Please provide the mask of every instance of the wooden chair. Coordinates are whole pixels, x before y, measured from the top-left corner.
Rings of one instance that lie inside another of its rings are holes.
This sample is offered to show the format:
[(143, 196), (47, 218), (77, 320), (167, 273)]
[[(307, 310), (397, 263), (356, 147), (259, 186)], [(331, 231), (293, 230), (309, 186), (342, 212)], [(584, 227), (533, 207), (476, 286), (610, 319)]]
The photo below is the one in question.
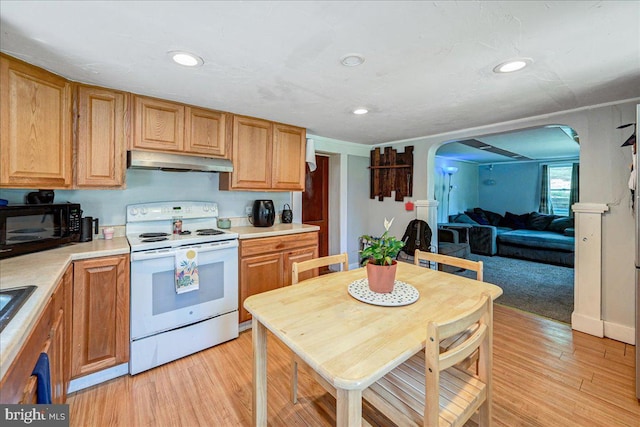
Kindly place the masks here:
[[(430, 322), (427, 326), (427, 332), (425, 352), (418, 353), (373, 384), (363, 392), (363, 398), (397, 424), (404, 426), (462, 426), (478, 411), (477, 420), (479, 427), (488, 427), (491, 421), (492, 319), (492, 301), (489, 295), (483, 294), (481, 301), (462, 316), (446, 323)], [(476, 330), (473, 334), (444, 352), (440, 352), (439, 343), (442, 339), (457, 335), (470, 328)], [(467, 370), (459, 369), (456, 365), (475, 351), (479, 351), (479, 370), (477, 374)]]
[(338, 264), (342, 264), (342, 271), (349, 271), (348, 256), (345, 252), (340, 254), (323, 257), (300, 262), (294, 262), (292, 265), (292, 284), (296, 284), (299, 283), (299, 274), (311, 270), (316, 270), (313, 277), (318, 275), (317, 268)]
[[(439, 254), (424, 251), (416, 250), (414, 256), (414, 261), (415, 265), (420, 266), (420, 261), (435, 262), (469, 270), (475, 271), (476, 275), (476, 280), (483, 281), (483, 265), (482, 261), (476, 261)], [(474, 327), (459, 334), (443, 339), (440, 343), (440, 347), (441, 351), (446, 351), (457, 343), (465, 339), (474, 332)], [(476, 353), (460, 363), (458, 367), (462, 369), (466, 369), (472, 365), (478, 363), (478, 354)]]
[(415, 265), (419, 266), (421, 265), (420, 261), (423, 260), (429, 262), (435, 262), (440, 264), (444, 264), (457, 267), (464, 269), (471, 270), (476, 272), (476, 280), (483, 281), (483, 265), (482, 261), (476, 261), (439, 254), (423, 251), (416, 249), (414, 256), (414, 261)]
[[(294, 262), (292, 265), (292, 286), (299, 283), (300, 274), (311, 270), (315, 270), (313, 278), (318, 275), (317, 269), (321, 267), (339, 264), (342, 264), (342, 271), (348, 271), (349, 267), (348, 254), (342, 253), (340, 254), (323, 257), (300, 262)], [(298, 365), (305, 363), (292, 352), (292, 365), (291, 388), (291, 399), (294, 404), (297, 403)], [(335, 397), (335, 388), (318, 375), (312, 369), (308, 370), (321, 385)]]

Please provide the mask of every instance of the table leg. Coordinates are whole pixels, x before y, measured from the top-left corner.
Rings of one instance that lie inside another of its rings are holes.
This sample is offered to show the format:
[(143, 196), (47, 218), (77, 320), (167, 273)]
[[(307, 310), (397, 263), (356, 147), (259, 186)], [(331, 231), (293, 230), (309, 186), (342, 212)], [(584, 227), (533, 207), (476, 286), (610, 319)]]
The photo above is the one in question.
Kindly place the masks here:
[(253, 358), (253, 392), (252, 397), (253, 427), (262, 427), (267, 425), (267, 339), (266, 328), (254, 318), (252, 320), (252, 336)]
[(349, 390), (337, 389), (337, 406), (336, 423), (337, 427), (347, 427), (361, 426), (362, 420), (362, 390)]

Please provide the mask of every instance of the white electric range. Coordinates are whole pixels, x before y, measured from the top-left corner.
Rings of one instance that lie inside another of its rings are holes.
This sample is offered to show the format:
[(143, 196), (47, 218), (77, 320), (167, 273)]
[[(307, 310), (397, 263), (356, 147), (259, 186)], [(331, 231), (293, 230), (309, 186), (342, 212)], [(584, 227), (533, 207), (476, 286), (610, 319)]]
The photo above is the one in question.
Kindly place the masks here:
[[(126, 234), (131, 248), (131, 286), (130, 373), (135, 374), (237, 337), (238, 329), (238, 234), (217, 228), (218, 207), (216, 203), (200, 201), (179, 201), (136, 204), (127, 206)], [(176, 260), (185, 249), (192, 249), (196, 254), (199, 288), (183, 293), (176, 292)]]

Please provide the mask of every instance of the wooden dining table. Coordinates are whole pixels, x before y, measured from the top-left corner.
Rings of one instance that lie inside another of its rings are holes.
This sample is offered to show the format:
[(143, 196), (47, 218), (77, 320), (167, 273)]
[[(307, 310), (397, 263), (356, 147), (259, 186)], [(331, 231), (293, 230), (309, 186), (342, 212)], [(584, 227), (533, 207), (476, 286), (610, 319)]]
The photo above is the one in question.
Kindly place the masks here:
[(425, 346), (427, 322), (432, 321), (443, 322), (461, 315), (477, 303), (483, 293), (488, 293), (493, 300), (502, 294), (501, 288), (492, 284), (406, 263), (398, 262), (396, 280), (414, 287), (419, 293), (419, 298), (411, 304), (398, 306), (381, 306), (363, 302), (353, 297), (348, 290), (350, 284), (366, 277), (366, 269), (362, 268), (315, 277), (293, 285), (254, 295), (245, 300), (244, 306), (252, 316), (253, 374), (253, 426), (264, 426), (268, 425), (267, 402), (267, 329), (280, 340), (319, 375), (336, 389), (336, 426), (360, 426), (362, 422), (362, 391)]

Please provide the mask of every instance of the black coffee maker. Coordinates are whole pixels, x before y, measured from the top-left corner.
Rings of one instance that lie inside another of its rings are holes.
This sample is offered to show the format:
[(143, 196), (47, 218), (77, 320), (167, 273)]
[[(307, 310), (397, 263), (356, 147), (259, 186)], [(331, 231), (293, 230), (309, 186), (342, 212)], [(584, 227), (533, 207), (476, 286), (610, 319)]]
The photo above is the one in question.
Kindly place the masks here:
[(93, 240), (93, 234), (98, 234), (99, 230), (99, 219), (88, 216), (81, 219), (81, 225), (80, 242), (87, 242)]

